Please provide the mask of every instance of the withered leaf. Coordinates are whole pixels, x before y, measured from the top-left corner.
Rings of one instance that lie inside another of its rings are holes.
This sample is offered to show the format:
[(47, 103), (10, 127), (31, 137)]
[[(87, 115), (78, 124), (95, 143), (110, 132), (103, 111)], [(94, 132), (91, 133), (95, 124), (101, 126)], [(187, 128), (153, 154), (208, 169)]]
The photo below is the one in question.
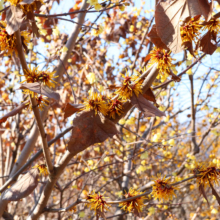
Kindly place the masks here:
[(22, 84), (19, 89), (29, 89), (29, 90), (34, 92), (40, 94), (44, 95), (48, 97), (56, 100), (59, 101), (60, 97), (59, 93), (53, 91), (47, 87), (37, 82), (33, 83), (30, 83)]
[(170, 49), (173, 53), (177, 53), (181, 51), (181, 46), (182, 42), (180, 34), (180, 26), (179, 24), (181, 20), (186, 20), (184, 19), (190, 17), (194, 17), (197, 15), (202, 15), (207, 19), (208, 19), (210, 12), (211, 8), (210, 3), (206, 0), (175, 0), (171, 2), (169, 1), (164, 2), (160, 2), (156, 7), (155, 14), (156, 27), (158, 35), (161, 39)]
[(205, 192), (204, 187), (201, 183), (199, 186), (199, 191), (203, 196), (207, 202), (210, 207), (210, 205), (208, 199)]
[(148, 100), (153, 102), (156, 103), (156, 98), (151, 88), (150, 88), (143, 94), (144, 98), (146, 98)]
[(67, 103), (64, 110), (64, 117), (65, 119), (69, 117), (75, 113), (80, 111), (83, 107), (83, 105), (81, 104), (75, 104)]
[(156, 26), (155, 23), (152, 27), (151, 31), (149, 32), (148, 36), (153, 44), (158, 48), (162, 49), (166, 49), (166, 50), (170, 49), (166, 46), (167, 45), (163, 43), (161, 39), (158, 35), (157, 32)]
[(217, 48), (217, 45), (212, 42), (213, 39), (211, 38), (213, 38), (211, 33), (209, 30), (202, 38), (199, 42), (198, 40), (199, 45), (200, 46), (198, 46), (200, 50), (207, 54), (211, 54), (210, 55), (214, 53)]
[(212, 190), (212, 193), (215, 197), (219, 205), (220, 205), (220, 197), (214, 188), (211, 182), (210, 181), (209, 179), (209, 183)]
[(15, 184), (13, 184), (11, 188), (7, 189), (3, 196), (3, 200), (16, 201), (17, 201), (27, 196), (37, 187), (38, 183), (39, 174), (38, 173), (38, 169), (32, 169), (18, 180)]
[(6, 19), (7, 23), (6, 30), (9, 35), (10, 35), (17, 31), (20, 27), (23, 20), (22, 15), (23, 17), (23, 13), (22, 9), (19, 8), (15, 6), (11, 5), (9, 9), (7, 10), (6, 15)]
[(31, 21), (32, 31), (35, 36), (39, 38), (39, 36), (40, 36), (38, 27), (37, 27), (34, 15), (34, 13), (30, 11), (27, 13), (27, 18)]
[(131, 103), (141, 111), (143, 112), (146, 117), (153, 117), (158, 116), (160, 117), (165, 116), (165, 113), (161, 111), (157, 108), (150, 102), (141, 95), (140, 94), (137, 98), (137, 96), (133, 95), (131, 99)]
[(0, 124), (6, 121), (7, 119), (8, 118), (13, 116), (17, 114), (22, 111), (22, 109), (26, 108), (28, 106), (27, 103), (29, 102), (25, 102), (23, 103), (8, 113), (1, 118), (0, 119)]
[(111, 139), (115, 134), (119, 133), (118, 132), (114, 123), (105, 117), (98, 114), (96, 116), (94, 111), (83, 111), (83, 112), (76, 116), (76, 117), (73, 121), (74, 126), (72, 130), (72, 134), (70, 140), (68, 144), (68, 150), (71, 152), (77, 153), (82, 151), (93, 144), (102, 142), (106, 140), (106, 139), (110, 137)]

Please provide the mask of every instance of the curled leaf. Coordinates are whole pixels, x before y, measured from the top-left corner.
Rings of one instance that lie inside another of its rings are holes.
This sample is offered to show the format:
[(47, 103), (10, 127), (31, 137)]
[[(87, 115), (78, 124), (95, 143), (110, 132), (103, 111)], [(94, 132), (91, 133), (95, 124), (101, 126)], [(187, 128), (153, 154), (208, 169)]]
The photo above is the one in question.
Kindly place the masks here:
[(131, 99), (131, 103), (141, 111), (143, 112), (146, 117), (153, 117), (158, 116), (160, 117), (165, 116), (165, 113), (161, 111), (157, 108), (150, 102), (141, 95), (140, 94), (137, 98), (137, 96), (133, 95)]
[(102, 142), (106, 140), (106, 139), (110, 137), (112, 138), (115, 134), (119, 133), (118, 132), (114, 123), (102, 115), (96, 114), (96, 116), (94, 111), (89, 111), (85, 112), (85, 111), (76, 116), (76, 117), (73, 121), (74, 126), (72, 130), (72, 134), (70, 138), (70, 140), (68, 144), (68, 150), (71, 152), (77, 153), (82, 151), (93, 144)]
[(212, 33), (209, 30), (202, 38), (198, 43), (199, 43), (198, 46), (200, 50), (207, 54), (211, 54), (210, 55), (214, 53), (217, 48), (217, 45), (212, 41), (214, 41)]
[(199, 186), (199, 191), (203, 196), (207, 202), (210, 207), (210, 205), (208, 199), (205, 192), (204, 187), (201, 183)]
[(161, 2), (156, 6), (155, 15), (156, 27), (158, 35), (161, 39), (170, 49), (173, 53), (177, 53), (181, 51), (182, 50), (181, 46), (182, 42), (180, 34), (180, 22), (184, 20), (189, 17), (194, 17), (197, 15), (203, 15), (206, 19), (206, 20), (210, 18), (210, 13), (212, 9), (212, 7), (208, 0), (175, 0), (171, 1)]
[(20, 199), (24, 198), (30, 194), (36, 188), (38, 184), (38, 180), (39, 176), (38, 169), (32, 169), (23, 176), (14, 184), (13, 184), (11, 188), (7, 189), (3, 196), (3, 200), (16, 201), (20, 200)]
[(75, 113), (80, 111), (83, 107), (85, 105), (79, 104), (75, 104), (67, 103), (66, 107), (65, 105), (64, 113), (64, 117), (65, 119), (69, 117)]
[(9, 35), (11, 35), (15, 32), (20, 29), (21, 24), (23, 20), (23, 13), (22, 9), (21, 9), (18, 7), (11, 5), (9, 9), (7, 10), (6, 15), (6, 19), (7, 23), (6, 30)]
[(152, 27), (151, 31), (149, 32), (148, 36), (153, 44), (158, 48), (163, 49), (169, 50), (170, 49), (166, 46), (167, 45), (163, 43), (161, 39), (158, 35), (157, 32), (157, 31), (155, 23)]
[(215, 197), (219, 205), (220, 205), (220, 197), (214, 188), (210, 180), (209, 179), (209, 183), (212, 190), (212, 193)]
[(37, 82), (33, 83), (30, 83), (22, 84), (19, 89), (27, 89), (34, 92), (48, 97), (49, 98), (51, 98), (55, 100), (59, 101), (60, 97), (59, 93), (53, 91), (47, 87)]

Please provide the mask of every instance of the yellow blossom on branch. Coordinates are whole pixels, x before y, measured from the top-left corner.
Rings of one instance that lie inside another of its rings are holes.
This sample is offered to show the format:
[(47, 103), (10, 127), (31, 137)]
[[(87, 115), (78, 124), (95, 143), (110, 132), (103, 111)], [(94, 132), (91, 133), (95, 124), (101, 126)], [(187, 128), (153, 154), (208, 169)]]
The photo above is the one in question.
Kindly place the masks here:
[[(122, 209), (126, 211), (126, 212), (130, 212), (131, 214), (131, 212), (138, 216), (140, 215), (138, 214), (140, 214), (142, 210), (144, 205), (144, 201), (145, 197), (144, 196), (140, 196), (142, 197), (139, 197), (129, 201), (119, 203), (119, 206), (123, 208)], [(125, 194), (125, 197), (126, 199), (129, 198), (143, 194), (141, 192), (132, 188), (130, 188), (128, 193)]]
[(172, 199), (175, 194), (174, 190), (178, 189), (177, 188), (171, 185), (170, 178), (167, 178), (167, 180), (164, 176), (162, 179), (160, 174), (154, 181), (156, 183), (153, 185), (151, 195), (155, 198), (153, 199), (158, 199), (160, 201), (168, 201)]
[(85, 100), (84, 105), (84, 110), (94, 110), (96, 115), (99, 111), (100, 112), (104, 115), (106, 116), (108, 112), (108, 106), (104, 100), (103, 99), (101, 95), (95, 92), (92, 92), (89, 97), (89, 98)]
[(220, 32), (220, 23), (219, 19), (211, 18), (213, 19), (211, 19), (207, 22), (206, 23), (204, 27), (204, 30), (207, 30), (216, 35), (216, 34)]
[(202, 27), (203, 26), (199, 23), (201, 22), (199, 18), (199, 17), (195, 18), (192, 18), (182, 26), (180, 28), (182, 41), (185, 42), (191, 42), (198, 38), (199, 34), (200, 36), (200, 31)]
[(123, 100), (130, 99), (132, 97), (133, 91), (137, 97), (141, 92), (142, 94), (142, 84), (143, 80), (139, 80), (138, 82), (138, 79), (140, 75), (136, 72), (134, 75), (130, 76), (127, 73), (124, 77), (124, 75), (121, 76), (124, 78), (123, 84), (115, 93), (119, 95), (119, 99), (120, 98)]
[(41, 165), (36, 165), (32, 168), (37, 168), (40, 174), (45, 175), (43, 176), (48, 176), (49, 173), (48, 172), (47, 166), (44, 164), (39, 164)]
[(116, 119), (115, 118), (116, 115), (120, 115), (124, 112), (122, 110), (123, 108), (123, 101), (118, 99), (114, 99), (116, 100), (110, 100), (109, 107), (109, 111), (108, 113), (110, 118)]
[[(6, 22), (0, 21), (0, 51), (4, 51), (6, 56), (14, 54), (13, 53), (13, 52), (17, 53), (16, 46), (16, 38), (14, 34), (10, 35), (6, 32)], [(30, 41), (30, 38), (28, 32), (24, 31), (22, 31), (21, 34), (23, 44), (27, 46), (27, 45)]]
[(46, 99), (42, 97), (42, 95), (34, 97), (36, 98), (37, 105), (40, 110), (43, 110), (43, 108), (49, 105), (49, 101)]
[(212, 162), (208, 163), (208, 167), (206, 162), (201, 165), (198, 165), (193, 171), (197, 176), (197, 183), (205, 187), (210, 184), (208, 183), (210, 182), (213, 186), (214, 184), (219, 185), (220, 175), (220, 169), (218, 169), (215, 163)]
[(98, 194), (93, 191), (92, 193), (87, 195), (86, 199), (89, 203), (86, 205), (92, 210), (94, 210), (96, 215), (99, 216), (104, 216), (104, 212), (109, 210), (110, 205), (107, 204), (105, 200), (104, 194), (102, 194), (98, 193)]
[(170, 74), (170, 67), (171, 69), (174, 65), (172, 63), (173, 60), (170, 55), (171, 51), (166, 51), (166, 50), (154, 47), (152, 51), (150, 52), (151, 58), (150, 63), (149, 61), (149, 66), (150, 66), (156, 63), (158, 64), (157, 68), (159, 69), (159, 73), (162, 75)]

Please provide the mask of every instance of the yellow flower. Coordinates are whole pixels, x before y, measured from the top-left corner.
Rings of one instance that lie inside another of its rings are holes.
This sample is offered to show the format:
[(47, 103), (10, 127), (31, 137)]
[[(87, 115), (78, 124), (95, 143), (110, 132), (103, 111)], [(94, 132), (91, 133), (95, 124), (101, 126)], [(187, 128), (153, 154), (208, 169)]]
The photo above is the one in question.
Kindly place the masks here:
[[(13, 52), (17, 53), (16, 46), (16, 38), (14, 34), (10, 35), (6, 32), (5, 27), (6, 29), (6, 23), (2, 21), (0, 21), (0, 51), (4, 51), (6, 56), (8, 55), (12, 55)], [(30, 42), (30, 38), (28, 33), (26, 31), (22, 31), (21, 34), (23, 43), (27, 46), (28, 42)]]
[(120, 115), (124, 112), (122, 112), (123, 106), (123, 101), (119, 100), (120, 99), (116, 99), (114, 100), (110, 100), (109, 107), (109, 111), (108, 113), (110, 118), (116, 119), (115, 118), (116, 115)]
[(152, 51), (150, 52), (151, 58), (150, 63), (149, 61), (149, 66), (150, 66), (156, 63), (158, 64), (157, 68), (159, 69), (159, 73), (163, 75), (170, 74), (170, 67), (171, 69), (174, 65), (171, 62), (175, 59), (172, 59), (170, 55), (171, 51), (169, 51), (167, 52), (166, 50), (154, 47)]
[(41, 110), (43, 110), (44, 107), (48, 106), (49, 102), (46, 98), (45, 100), (41, 95), (39, 96), (34, 97), (36, 98), (38, 108)]
[(41, 174), (45, 176), (48, 176), (49, 173), (48, 172), (47, 166), (44, 164), (39, 164), (41, 165), (36, 165), (32, 168), (37, 168), (40, 173)]
[(193, 171), (197, 176), (197, 183), (205, 187), (208, 185), (209, 185), (209, 180), (211, 184), (214, 185), (214, 184), (219, 185), (218, 180), (219, 182), (220, 176), (220, 171), (217, 167), (215, 163), (211, 162), (208, 163), (208, 165), (207, 167), (207, 162), (197, 166)]
[(48, 72), (47, 70), (45, 71), (39, 71), (38, 81), (44, 82), (42, 83), (50, 88), (53, 87), (55, 87), (56, 81), (54, 81), (54, 78), (56, 78), (59, 76), (54, 76), (55, 72), (56, 71), (52, 72)]
[(133, 93), (134, 92), (137, 97), (141, 92), (142, 94), (142, 84), (143, 80), (138, 80), (139, 76), (140, 76), (139, 73), (136, 72), (134, 75), (130, 76), (127, 73), (124, 77), (124, 75), (121, 76), (124, 78), (123, 84), (115, 93), (119, 95), (119, 99), (120, 98), (123, 100), (130, 99), (132, 97)]
[(97, 27), (95, 30), (93, 27), (91, 35), (92, 34), (94, 36), (98, 36), (103, 32), (104, 28), (102, 25), (97, 25)]
[(207, 30), (211, 32), (212, 33), (216, 34), (220, 32), (220, 23), (219, 19), (212, 18), (212, 19), (205, 24), (204, 29), (205, 30)]
[(201, 20), (195, 18), (191, 18), (190, 21), (189, 21), (182, 26), (180, 28), (182, 41), (185, 42), (191, 42), (198, 38), (198, 37), (200, 33), (200, 29), (202, 28), (202, 25), (200, 25)]
[(89, 203), (86, 205), (91, 208), (90, 209), (95, 211), (96, 215), (100, 215), (100, 213), (104, 213), (105, 210), (109, 211), (109, 209), (107, 209), (111, 206), (107, 204), (105, 200), (106, 197), (105, 197), (101, 194), (100, 193), (96, 194), (94, 190), (91, 194), (87, 195), (86, 199)]
[(177, 188), (171, 185), (170, 181), (168, 180), (171, 178), (165, 179), (165, 177), (161, 178), (161, 175), (154, 179), (155, 185), (153, 185), (151, 195), (155, 198), (153, 199), (158, 199), (160, 201), (168, 201), (172, 199), (175, 195), (174, 190), (178, 189)]
[(6, 1), (10, 2), (10, 4), (21, 8), (22, 9), (24, 14), (26, 14), (30, 11), (31, 12), (36, 11), (38, 8), (38, 3), (44, 4), (43, 0), (40, 0), (34, 1), (30, 4), (18, 4), (22, 2), (22, 0), (8, 0)]
[(104, 100), (103, 100), (102, 96), (95, 92), (90, 94), (89, 99), (88, 99), (83, 103), (84, 105), (84, 110), (94, 110), (96, 115), (99, 111), (100, 112), (104, 115), (106, 116), (108, 112), (108, 107)]
[[(140, 197), (129, 201), (119, 203), (119, 206), (123, 208), (122, 209), (126, 211), (126, 212), (130, 212), (131, 214), (131, 212), (139, 216), (139, 212), (140, 214), (142, 210), (144, 205), (144, 201), (145, 197), (143, 196)], [(125, 194), (125, 197), (126, 199), (132, 197), (143, 194), (139, 191), (132, 188), (130, 188), (128, 193)]]

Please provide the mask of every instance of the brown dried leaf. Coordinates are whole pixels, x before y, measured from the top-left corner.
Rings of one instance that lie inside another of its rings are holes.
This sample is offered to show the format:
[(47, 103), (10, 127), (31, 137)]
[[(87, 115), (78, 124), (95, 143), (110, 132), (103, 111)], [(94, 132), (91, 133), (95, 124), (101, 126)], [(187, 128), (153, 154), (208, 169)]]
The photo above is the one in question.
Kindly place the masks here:
[(215, 197), (219, 205), (220, 205), (220, 197), (214, 188), (209, 179), (209, 183), (212, 190), (212, 193)]
[(26, 108), (28, 105), (25, 105), (29, 102), (25, 102), (23, 103), (8, 113), (1, 118), (0, 119), (0, 124), (6, 121), (7, 119), (8, 118), (13, 116), (17, 114), (22, 111), (22, 109)]
[(3, 200), (16, 201), (17, 201), (27, 196), (36, 188), (38, 184), (38, 180), (39, 176), (38, 169), (32, 169), (18, 180), (15, 184), (13, 184), (11, 188), (7, 189), (3, 196)]
[(44, 95), (48, 97), (56, 100), (59, 101), (60, 97), (60, 95), (56, 92), (53, 91), (47, 87), (37, 82), (33, 83), (30, 83), (22, 84), (19, 89), (29, 89), (29, 90), (34, 92), (40, 94)]
[(150, 101), (154, 102), (155, 104), (156, 102), (156, 98), (151, 88), (149, 88), (143, 95), (143, 97)]
[(65, 119), (69, 117), (75, 113), (80, 111), (83, 107), (85, 105), (79, 104), (75, 104), (67, 103), (64, 110), (64, 119)]
[(7, 10), (6, 15), (6, 19), (7, 23), (6, 30), (9, 35), (10, 35), (17, 31), (20, 27), (23, 20), (23, 13), (22, 9), (19, 8), (12, 5), (11, 5), (9, 9)]
[(165, 113), (161, 111), (157, 108), (150, 102), (141, 95), (140, 94), (137, 98), (137, 96), (133, 95), (131, 99), (131, 103), (141, 111), (143, 112), (146, 117), (153, 117), (158, 116), (160, 117), (165, 116)]
[(205, 192), (204, 187), (201, 183), (199, 186), (199, 191), (203, 196), (207, 202), (210, 207), (210, 205), (208, 199)]
[(158, 35), (161, 39), (170, 49), (173, 53), (177, 53), (181, 51), (181, 46), (182, 42), (180, 34), (180, 20), (184, 20), (189, 17), (194, 17), (197, 15), (203, 15), (207, 20), (208, 18), (210, 13), (210, 9), (211, 7), (209, 2), (208, 4), (208, 0), (175, 0), (171, 2), (169, 1), (164, 2), (160, 2), (157, 6), (155, 11), (155, 15), (156, 27)]
[(115, 134), (119, 133), (118, 132), (114, 123), (108, 119), (101, 115), (95, 115), (94, 111), (86, 111), (88, 112), (83, 112), (76, 116), (76, 117), (73, 121), (74, 126), (72, 130), (72, 134), (70, 140), (68, 144), (68, 150), (71, 152), (77, 153), (82, 151), (93, 144), (102, 142), (106, 140), (106, 139), (110, 137), (111, 139)]
[(199, 45), (200, 46), (198, 46), (200, 50), (207, 54), (208, 54), (212, 55), (215, 51), (217, 49), (217, 45), (213, 43), (212, 44), (213, 37), (211, 32), (209, 30), (202, 38), (199, 42), (198, 40)]
[(166, 44), (163, 43), (161, 39), (158, 35), (157, 32), (157, 31), (155, 23), (152, 27), (151, 31), (149, 32), (148, 36), (153, 44), (158, 48), (164, 49), (168, 50), (169, 49), (166, 45)]
[(34, 35), (35, 35), (38, 39), (40, 35), (38, 30), (39, 30), (36, 24), (35, 17), (34, 18), (34, 13), (30, 11), (27, 13), (27, 18), (31, 21), (32, 31)]

